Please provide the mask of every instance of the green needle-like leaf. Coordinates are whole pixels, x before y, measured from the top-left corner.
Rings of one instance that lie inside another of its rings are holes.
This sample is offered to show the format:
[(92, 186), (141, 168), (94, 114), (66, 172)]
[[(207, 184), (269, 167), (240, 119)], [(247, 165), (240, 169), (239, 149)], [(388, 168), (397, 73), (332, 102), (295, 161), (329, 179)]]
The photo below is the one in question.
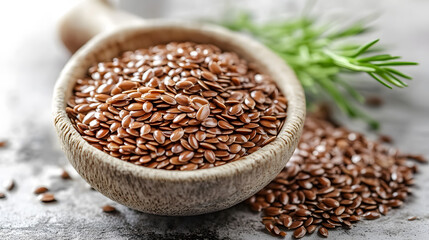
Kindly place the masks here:
[(353, 55), (350, 57), (356, 57), (362, 54), (363, 53), (364, 53), (370, 48), (376, 44), (378, 41), (379, 43), (379, 39), (377, 39), (359, 48), (357, 52)]
[(337, 74), (342, 73), (366, 73), (372, 78), (388, 88), (392, 89), (392, 85), (401, 88), (408, 86), (402, 79), (410, 80), (411, 77), (399, 71), (393, 67), (418, 65), (414, 62), (404, 61), (395, 61), (401, 57), (379, 52), (383, 49), (377, 46), (379, 38), (364, 45), (359, 45), (344, 39), (360, 35), (369, 29), (361, 21), (339, 31), (330, 31), (336, 27), (332, 24), (320, 24), (316, 18), (311, 18), (306, 16), (298, 18), (264, 24), (257, 24), (253, 22), (249, 14), (242, 14), (232, 22), (222, 24), (232, 30), (249, 33), (279, 55), (286, 62), (292, 67), (303, 86), (309, 99), (317, 101), (319, 95), (327, 94), (332, 98), (339, 108), (351, 117), (357, 117), (363, 119), (372, 127), (377, 127), (378, 123), (358, 109), (351, 100), (355, 100), (360, 103), (365, 101), (356, 89), (352, 87)]

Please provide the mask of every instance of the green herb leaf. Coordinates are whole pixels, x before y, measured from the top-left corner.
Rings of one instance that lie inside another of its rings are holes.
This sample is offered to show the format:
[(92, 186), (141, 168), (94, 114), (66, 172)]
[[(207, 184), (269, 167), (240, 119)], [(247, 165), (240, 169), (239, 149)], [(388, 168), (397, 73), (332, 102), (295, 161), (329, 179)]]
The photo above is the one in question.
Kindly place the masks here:
[(286, 62), (292, 67), (303, 86), (309, 99), (316, 101), (323, 95), (329, 95), (337, 105), (341, 109), (349, 116), (363, 119), (372, 127), (376, 128), (379, 124), (357, 108), (357, 103), (365, 102), (363, 97), (344, 80), (340, 80), (339, 73), (364, 73), (388, 88), (392, 89), (392, 86), (402, 88), (407, 86), (403, 79), (410, 81), (411, 77), (392, 67), (418, 65), (414, 62), (404, 61), (395, 61), (401, 57), (388, 54), (379, 54), (381, 48), (377, 48), (378, 39), (363, 45), (359, 45), (345, 41), (346, 38), (354, 37), (366, 32), (370, 29), (361, 22), (356, 23), (339, 31), (330, 31), (332, 24), (321, 25), (316, 19), (308, 16), (263, 24), (256, 24), (248, 14), (241, 14), (236, 19), (222, 24), (228, 28), (235, 31), (245, 32), (253, 36), (279, 55)]

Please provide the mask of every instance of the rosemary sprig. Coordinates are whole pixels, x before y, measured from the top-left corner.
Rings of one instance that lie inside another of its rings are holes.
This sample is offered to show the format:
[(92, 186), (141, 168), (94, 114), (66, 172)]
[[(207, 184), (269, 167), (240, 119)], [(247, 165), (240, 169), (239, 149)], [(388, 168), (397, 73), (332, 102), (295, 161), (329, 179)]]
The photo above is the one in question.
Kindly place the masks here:
[(344, 39), (365, 33), (368, 29), (364, 24), (358, 22), (344, 29), (333, 31), (329, 25), (322, 25), (316, 24), (316, 20), (309, 17), (303, 17), (264, 24), (255, 24), (248, 14), (243, 14), (234, 20), (222, 24), (235, 31), (246, 32), (258, 39), (281, 57), (292, 67), (310, 99), (317, 99), (324, 94), (328, 94), (340, 108), (349, 116), (363, 119), (373, 128), (378, 128), (378, 122), (372, 119), (359, 109), (356, 103), (350, 100), (356, 100), (361, 103), (365, 101), (362, 95), (346, 82), (340, 78), (339, 73), (352, 73), (361, 72), (365, 73), (388, 88), (397, 87), (402, 88), (408, 86), (403, 80), (408, 80), (412, 78), (394, 68), (400, 66), (416, 65), (416, 62), (397, 61), (401, 57), (387, 54), (378, 54), (379, 50), (373, 46), (378, 43), (378, 39), (362, 46), (348, 43), (344, 43)]

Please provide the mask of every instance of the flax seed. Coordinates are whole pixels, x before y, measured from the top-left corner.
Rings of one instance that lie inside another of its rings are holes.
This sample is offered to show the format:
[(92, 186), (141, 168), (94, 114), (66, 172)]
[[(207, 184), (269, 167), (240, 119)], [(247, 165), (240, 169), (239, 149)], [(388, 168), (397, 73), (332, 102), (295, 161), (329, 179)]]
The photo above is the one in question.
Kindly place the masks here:
[(34, 194), (40, 194), (44, 193), (48, 191), (48, 188), (44, 187), (39, 187), (34, 190)]
[(328, 228), (323, 227), (320, 227), (318, 231), (318, 232), (321, 236), (326, 238), (326, 236), (327, 238), (329, 233), (327, 229)]
[(293, 236), (298, 239), (304, 237), (307, 233), (307, 231), (305, 227), (303, 226), (300, 227), (294, 231)]
[(116, 208), (110, 205), (105, 205), (102, 207), (102, 211), (106, 213), (113, 213), (117, 211)]
[(47, 203), (51, 202), (55, 202), (56, 200), (53, 194), (51, 193), (43, 193), (43, 194), (39, 196), (39, 200), (42, 202)]

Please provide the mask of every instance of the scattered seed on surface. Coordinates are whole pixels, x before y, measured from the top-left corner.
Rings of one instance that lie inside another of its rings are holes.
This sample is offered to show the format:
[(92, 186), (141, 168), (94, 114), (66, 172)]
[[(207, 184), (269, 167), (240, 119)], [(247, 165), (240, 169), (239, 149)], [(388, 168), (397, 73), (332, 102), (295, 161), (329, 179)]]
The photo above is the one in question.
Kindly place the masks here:
[(408, 220), (409, 221), (413, 221), (417, 219), (417, 217), (415, 216), (411, 216), (413, 217), (409, 217)]
[(34, 194), (40, 194), (44, 193), (48, 191), (48, 188), (41, 186), (43, 187), (39, 187), (34, 190)]
[(379, 141), (386, 143), (392, 143), (393, 141), (393, 140), (390, 136), (384, 135), (380, 135), (379, 137)]
[(304, 237), (307, 233), (307, 231), (305, 227), (303, 226), (302, 226), (298, 228), (294, 231), (293, 236), (293, 237), (298, 239)]
[(108, 213), (112, 213), (117, 211), (116, 208), (110, 205), (105, 205), (102, 207), (102, 211)]
[(6, 198), (6, 195), (4, 193), (0, 192), (0, 199)]
[[(281, 173), (263, 189), (247, 200), (251, 210), (256, 211), (263, 211), (263, 221), (266, 226), (274, 227), (286, 227), (289, 231), (293, 230), (295, 235), (299, 236), (313, 233), (318, 227), (320, 236), (328, 237), (328, 229), (334, 229), (340, 227), (347, 229), (351, 228), (352, 224), (364, 219), (372, 220), (387, 214), (390, 209), (400, 207), (410, 192), (409, 188), (413, 183), (413, 176), (417, 171), (417, 167), (406, 160), (416, 156), (399, 154), (398, 150), (367, 139), (361, 134), (337, 126), (328, 121), (313, 117), (307, 117), (302, 136), (297, 149)], [(281, 236), (275, 232), (271, 230), (272, 235)], [(267, 117), (263, 119), (269, 121)]]
[(380, 217), (380, 213), (375, 211), (370, 211), (365, 213), (364, 212), (363, 217), (368, 220), (372, 220), (376, 219)]
[(1, 148), (6, 146), (6, 141), (0, 141), (0, 148)]
[(54, 194), (50, 193), (44, 193), (41, 195), (39, 195), (39, 200), (42, 202), (47, 203), (56, 201), (55, 196), (54, 198)]
[(71, 179), (71, 178), (69, 174), (66, 170), (62, 170), (61, 177), (63, 179)]
[(372, 107), (378, 107), (382, 106), (384, 102), (383, 103), (383, 99), (377, 96), (370, 96), (365, 99), (365, 104)]
[(320, 235), (320, 236), (324, 237), (328, 237), (329, 231), (328, 232), (327, 228), (323, 227), (320, 227), (318, 231), (318, 232)]

